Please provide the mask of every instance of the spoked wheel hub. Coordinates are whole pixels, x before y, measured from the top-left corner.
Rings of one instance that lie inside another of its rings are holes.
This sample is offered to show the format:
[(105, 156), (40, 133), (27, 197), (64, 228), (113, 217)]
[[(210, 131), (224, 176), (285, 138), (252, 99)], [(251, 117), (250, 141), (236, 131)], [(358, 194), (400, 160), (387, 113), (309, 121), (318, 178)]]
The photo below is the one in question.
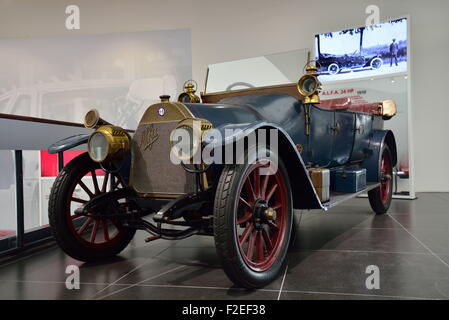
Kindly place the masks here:
[(255, 228), (259, 229), (260, 230), (264, 228), (264, 225), (266, 225), (271, 221), (275, 221), (276, 219), (276, 212), (273, 208), (269, 207), (268, 202), (263, 199), (258, 199), (250, 212), (251, 212), (253, 216), (250, 220), (251, 222), (255, 224)]
[[(106, 217), (102, 217), (99, 212), (90, 212), (84, 216), (77, 213), (77, 210), (73, 210), (73, 203), (77, 203), (86, 204), (88, 201), (106, 193), (124, 187), (124, 183), (118, 175), (114, 175), (99, 169), (94, 169), (81, 175), (73, 184), (73, 191), (72, 197), (67, 199), (69, 201), (66, 213), (70, 229), (78, 240), (87, 246), (100, 248), (113, 244), (123, 230), (123, 227), (119, 221)], [(88, 174), (91, 174), (92, 187), (89, 187), (85, 179)], [(101, 186), (98, 180), (98, 174), (104, 177)], [(80, 191), (84, 191), (84, 196), (80, 196)], [(81, 224), (77, 221), (81, 219), (85, 219)]]

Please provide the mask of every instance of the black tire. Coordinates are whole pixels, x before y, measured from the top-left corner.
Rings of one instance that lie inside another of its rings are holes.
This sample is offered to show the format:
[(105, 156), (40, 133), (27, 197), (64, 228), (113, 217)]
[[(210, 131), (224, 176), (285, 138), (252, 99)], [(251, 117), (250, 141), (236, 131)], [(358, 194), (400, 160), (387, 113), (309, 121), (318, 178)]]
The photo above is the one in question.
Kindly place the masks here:
[[(371, 207), (376, 214), (383, 214), (387, 212), (391, 204), (393, 190), (392, 181), (393, 183), (392, 174), (392, 168), (393, 168), (391, 152), (388, 145), (384, 144), (382, 148), (381, 158), (381, 162), (379, 168), (379, 174), (381, 178), (381, 186), (372, 190), (368, 192), (368, 196)], [(386, 163), (388, 160), (387, 167), (390, 169), (384, 170), (382, 168), (382, 159), (385, 159)], [(388, 192), (386, 192), (385, 188), (388, 188)]]
[(382, 67), (383, 63), (383, 60), (381, 58), (377, 57), (373, 59), (372, 59), (370, 63), (370, 67), (375, 70), (376, 70)]
[[(255, 221), (248, 243), (248, 249), (250, 245), (252, 234), (256, 232), (262, 243), (262, 260), (267, 253), (267, 269), (256, 270), (245, 261), (243, 249), (240, 244), (243, 234), (239, 236), (237, 229), (241, 227), (247, 229), (237, 222), (240, 202), (235, 199), (239, 199), (245, 183), (245, 179), (250, 179), (248, 171), (252, 167), (251, 162), (240, 165), (226, 165), (221, 173), (216, 192), (214, 206), (214, 232), (216, 249), (226, 275), (237, 285), (249, 289), (263, 287), (277, 278), (284, 268), (291, 235), (293, 217), (291, 189), (286, 169), (281, 159), (277, 159), (279, 176), (277, 172), (271, 179), (276, 179), (281, 176), (285, 183), (279, 191), (280, 196), (285, 196), (285, 209), (278, 209), (276, 216), (281, 222), (274, 220), (274, 224), (281, 230), (269, 253), (268, 244), (262, 230), (257, 231)], [(279, 184), (279, 180), (271, 181), (270, 187), (272, 190), (275, 184)], [(267, 194), (268, 187), (265, 187), (265, 192), (260, 190), (260, 195)], [(256, 260), (260, 260), (259, 251), (256, 252)], [(272, 201), (268, 196), (267, 205)], [(258, 188), (264, 189), (261, 182)], [(277, 193), (275, 198), (279, 199)], [(283, 211), (283, 216), (279, 213)], [(277, 234), (273, 231), (272, 235)], [(277, 156), (272, 154), (273, 158)], [(250, 255), (248, 251), (246, 256)], [(270, 229), (267, 224), (266, 228)]]
[[(99, 164), (91, 160), (87, 153), (84, 153), (70, 161), (59, 174), (52, 187), (49, 199), (49, 220), (55, 239), (64, 252), (73, 258), (81, 261), (92, 262), (109, 258), (121, 252), (129, 243), (137, 230), (121, 226), (120, 222), (105, 219), (99, 220), (94, 219), (89, 223), (97, 224), (93, 241), (90, 245), (87, 240), (84, 242), (78, 234), (80, 230), (75, 228), (75, 224), (70, 218), (72, 201), (67, 199), (73, 199), (73, 193), (80, 179), (90, 172), (100, 169)], [(104, 236), (103, 243), (95, 243), (98, 230), (102, 229)], [(104, 229), (116, 228), (115, 236), (109, 240), (109, 231), (104, 232)], [(80, 217), (76, 219), (84, 219), (85, 224), (88, 218)], [(107, 183), (103, 183), (105, 192)], [(88, 226), (84, 229), (89, 231)], [(105, 224), (100, 225), (104, 220)], [(105, 237), (107, 232), (108, 238)], [(112, 227), (112, 223), (116, 226)], [(108, 223), (111, 224), (108, 228)]]
[(333, 75), (338, 74), (340, 71), (341, 70), (339, 65), (336, 63), (335, 62), (331, 63), (328, 67), (327, 72), (328, 70), (328, 74)]

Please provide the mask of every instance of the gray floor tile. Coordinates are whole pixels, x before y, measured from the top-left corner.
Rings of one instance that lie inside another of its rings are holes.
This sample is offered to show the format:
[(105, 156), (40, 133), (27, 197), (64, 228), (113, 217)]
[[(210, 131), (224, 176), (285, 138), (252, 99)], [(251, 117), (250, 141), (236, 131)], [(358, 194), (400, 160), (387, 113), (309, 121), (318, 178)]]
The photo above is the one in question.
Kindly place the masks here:
[[(213, 268), (202, 265), (188, 265), (183, 268), (174, 272), (169, 273), (160, 277), (144, 282), (144, 284), (172, 285), (179, 286), (193, 286), (206, 287), (210, 286), (215, 287), (237, 288), (227, 277), (222, 268), (220, 267)], [(270, 284), (264, 288), (266, 289), (279, 290), (281, 286), (282, 279), (282, 275)]]
[(398, 222), (404, 227), (408, 229), (411, 228), (418, 228), (422, 227), (427, 228), (436, 228), (434, 229), (449, 228), (449, 212), (446, 214), (419, 214), (415, 213), (403, 214), (388, 214)]
[(446, 193), (442, 192), (440, 193), (433, 193), (432, 195), (440, 198), (448, 202), (449, 205), (449, 193)]
[(424, 245), (433, 252), (438, 255), (446, 254), (447, 256), (449, 253), (449, 225), (445, 226), (441, 225), (438, 227), (415, 227), (407, 228), (408, 231), (415, 237)]
[[(416, 298), (445, 299), (449, 298), (449, 193), (420, 193), (416, 201), (394, 200), (388, 215), (374, 215), (366, 198), (353, 199), (325, 213), (316, 210), (296, 212), (297, 232), (289, 254), (289, 266), (280, 299), (411, 299)], [(99, 263), (83, 263), (66, 256), (56, 245), (23, 258), (0, 265), (0, 299), (84, 299), (93, 298), (118, 299), (277, 299), (282, 280), (282, 276), (263, 290), (251, 291), (236, 288), (223, 272), (217, 256), (213, 237), (196, 236), (178, 241), (159, 240), (148, 243), (144, 241), (148, 234), (139, 231), (129, 246), (116, 258)], [(369, 290), (365, 288), (366, 267), (371, 264), (379, 266), (381, 274), (381, 290)], [(66, 266), (72, 264), (80, 267), (81, 290), (67, 290), (65, 286)], [(439, 258), (432, 255), (429, 250), (435, 253)]]
[[(332, 214), (325, 215), (303, 222), (297, 230), (295, 240), (291, 247), (290, 251), (315, 250), (325, 249), (340, 250), (373, 251), (402, 252), (426, 252), (426, 249), (404, 230), (400, 228), (363, 228), (363, 222), (365, 221), (352, 216), (337, 213), (332, 216)], [(386, 221), (387, 218), (380, 218)]]
[(393, 200), (393, 201), (389, 210), (389, 214), (395, 215), (396, 214), (406, 214), (429, 215), (436, 215), (440, 214), (447, 215), (449, 214), (449, 205), (448, 201), (441, 197), (434, 194), (424, 193), (418, 193), (417, 195), (418, 199), (414, 200)]
[(193, 299), (204, 300), (225, 300), (229, 299), (246, 300), (272, 300), (277, 299), (278, 293), (269, 291), (250, 291), (231, 288), (220, 288), (216, 289), (206, 288), (178, 287), (145, 286), (135, 286), (109, 296), (105, 297), (105, 300), (115, 299), (132, 300), (141, 300), (145, 299), (164, 300), (168, 299), (177, 300), (189, 300)]
[(94, 284), (80, 284), (80, 289), (68, 290), (64, 282), (60, 283), (23, 282), (3, 281), (0, 280), (0, 300), (73, 300), (86, 299), (104, 287), (104, 285)]
[(314, 292), (301, 292), (283, 291), (280, 296), (280, 300), (402, 300), (419, 299), (423, 298), (408, 297), (386, 296), (379, 295), (373, 294), (352, 294), (340, 293)]
[(0, 268), (0, 280), (12, 280), (14, 279), (22, 281), (63, 281), (67, 278), (66, 269), (68, 265), (74, 265), (79, 266), (81, 281), (86, 282), (111, 283), (119, 278), (147, 261), (151, 255), (155, 255), (164, 249), (160, 247), (154, 250), (145, 249), (147, 256), (138, 253), (144, 249), (135, 248), (132, 243), (124, 253), (112, 259), (96, 263), (84, 263), (71, 258), (65, 254), (58, 248), (37, 255), (30, 259), (21, 260), (16, 263), (10, 264)]
[[(432, 255), (424, 254), (397, 254), (320, 251), (318, 252), (307, 252), (291, 254), (289, 258), (289, 266), (283, 289), (296, 291), (359, 294), (375, 294), (388, 296), (411, 297), (438, 299), (447, 299), (449, 295), (449, 268), (443, 264)], [(370, 265), (375, 265), (379, 267), (380, 273), (380, 290), (367, 290), (365, 283), (368, 275), (365, 268)]]
[(358, 225), (353, 228), (375, 228), (373, 229), (382, 228), (388, 228), (386, 229), (394, 228), (398, 229), (403, 228), (393, 220), (389, 215), (385, 214), (379, 215), (375, 215), (373, 214), (372, 216), (368, 217)]

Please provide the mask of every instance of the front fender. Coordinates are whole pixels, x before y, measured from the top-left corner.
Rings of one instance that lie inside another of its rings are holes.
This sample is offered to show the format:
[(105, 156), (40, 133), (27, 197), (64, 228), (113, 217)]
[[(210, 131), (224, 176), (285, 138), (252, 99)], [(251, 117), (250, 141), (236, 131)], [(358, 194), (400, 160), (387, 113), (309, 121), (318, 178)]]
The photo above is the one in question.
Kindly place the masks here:
[[(53, 144), (48, 148), (48, 152), (53, 154), (65, 151), (73, 148), (88, 142), (90, 134), (80, 134), (78, 135), (72, 136), (61, 140)], [(129, 183), (129, 178), (131, 163), (131, 153), (129, 153), (123, 160), (112, 163), (117, 169), (120, 175), (126, 183)]]
[[(231, 124), (224, 125), (216, 128), (221, 134), (222, 140), (215, 143), (215, 147), (224, 146), (235, 143), (260, 129), (274, 129), (278, 131), (278, 153), (285, 165), (289, 176), (292, 189), (293, 205), (295, 209), (326, 209), (321, 203), (316, 193), (304, 162), (293, 141), (286, 131), (276, 124), (263, 121), (258, 121), (253, 123)], [(226, 129), (234, 130), (234, 133), (226, 136)]]
[(90, 136), (90, 134), (79, 134), (77, 135), (71, 136), (56, 142), (49, 146), (48, 151), (48, 152), (52, 154), (62, 152), (73, 148), (83, 144), (87, 142)]

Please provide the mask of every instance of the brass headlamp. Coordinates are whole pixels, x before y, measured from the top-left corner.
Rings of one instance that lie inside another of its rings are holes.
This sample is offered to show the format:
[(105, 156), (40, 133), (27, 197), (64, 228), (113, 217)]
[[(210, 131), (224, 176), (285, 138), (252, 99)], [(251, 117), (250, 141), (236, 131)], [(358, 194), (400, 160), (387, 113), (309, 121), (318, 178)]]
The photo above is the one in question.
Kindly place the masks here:
[(303, 104), (319, 104), (320, 102), (319, 93), (321, 89), (321, 83), (318, 79), (319, 74), (317, 71), (317, 67), (313, 65), (309, 65), (306, 69), (306, 73), (300, 78), (297, 84), (297, 88), (300, 94), (304, 97)]
[(197, 89), (197, 85), (195, 81), (193, 80), (189, 80), (184, 83), (183, 89), (184, 87), (184, 92), (180, 94), (178, 98), (178, 102), (185, 103), (200, 103), (200, 98), (195, 94)]
[(202, 139), (204, 134), (212, 128), (211, 122), (205, 119), (195, 118), (187, 118), (180, 121), (172, 132), (170, 137), (170, 141), (172, 149), (172, 151), (176, 157), (183, 161), (188, 161), (192, 159), (201, 149)]
[(84, 119), (84, 124), (86, 128), (94, 128), (97, 130), (90, 135), (88, 142), (88, 152), (91, 159), (96, 162), (108, 162), (122, 160), (130, 151), (130, 137), (125, 129), (112, 125), (99, 117), (98, 111), (94, 109), (87, 113)]
[(92, 109), (86, 113), (83, 123), (86, 128), (95, 129), (103, 125), (111, 125), (110, 123), (100, 117), (99, 114), (98, 110), (94, 109)]

